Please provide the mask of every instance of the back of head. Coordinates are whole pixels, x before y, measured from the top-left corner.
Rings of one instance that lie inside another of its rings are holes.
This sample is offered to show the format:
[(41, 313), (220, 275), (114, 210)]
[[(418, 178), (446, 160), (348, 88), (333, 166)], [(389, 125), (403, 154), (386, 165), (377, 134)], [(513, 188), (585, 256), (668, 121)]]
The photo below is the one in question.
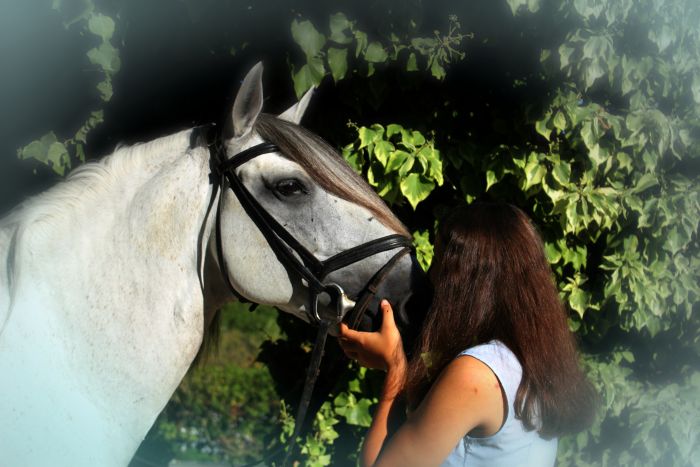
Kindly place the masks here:
[(529, 430), (537, 428), (543, 436), (553, 436), (582, 429), (590, 422), (593, 414), (594, 392), (580, 369), (574, 338), (568, 328), (565, 310), (559, 298), (539, 234), (525, 213), (516, 207), (505, 203), (479, 202), (453, 210), (442, 222), (435, 243), (436, 250), (430, 275), (435, 287), (433, 304), (426, 319), (416, 356), (430, 354), (431, 368), (427, 368), (423, 359), (417, 358), (410, 363), (408, 385), (409, 395), (416, 403), (437, 374), (463, 350), (496, 339), (504, 343), (518, 358), (524, 370), (515, 403), (516, 414)]

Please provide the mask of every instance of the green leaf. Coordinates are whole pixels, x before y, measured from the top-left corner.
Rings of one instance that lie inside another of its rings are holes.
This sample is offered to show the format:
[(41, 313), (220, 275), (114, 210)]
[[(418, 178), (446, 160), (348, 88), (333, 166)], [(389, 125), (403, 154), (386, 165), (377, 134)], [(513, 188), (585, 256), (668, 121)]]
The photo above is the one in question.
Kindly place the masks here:
[(541, 135), (548, 141), (550, 140), (550, 136), (552, 129), (547, 127), (550, 120), (548, 116), (546, 116), (543, 119), (536, 121), (535, 126), (536, 131)]
[(598, 141), (598, 137), (593, 129), (593, 124), (590, 120), (583, 123), (581, 127), (580, 133), (585, 145), (590, 150), (595, 146), (596, 146)]
[(50, 163), (52, 169), (57, 173), (62, 176), (64, 175), (66, 169), (70, 167), (70, 161), (67, 149), (63, 143), (59, 142), (54, 142), (49, 146), (47, 154), (47, 159)]
[(417, 206), (422, 200), (426, 199), (435, 186), (433, 182), (426, 180), (423, 176), (416, 173), (411, 173), (401, 181), (400, 186), (401, 193), (405, 196), (415, 211)]
[(560, 61), (560, 69), (562, 70), (568, 66), (571, 62), (571, 58), (575, 50), (574, 48), (566, 44), (562, 44), (558, 49)]
[(413, 159), (412, 155), (404, 151), (400, 150), (396, 150), (390, 154), (388, 160), (386, 164), (386, 172), (388, 173), (393, 172), (399, 170), (402, 165), (409, 159)]
[(559, 262), (561, 258), (561, 253), (557, 247), (555, 243), (544, 242), (544, 246), (545, 256), (550, 264), (555, 264)]
[(97, 84), (97, 88), (100, 92), (102, 100), (106, 102), (110, 100), (113, 94), (113, 90), (112, 85), (110, 80), (105, 80)]
[(391, 138), (393, 135), (398, 134), (402, 134), (404, 130), (402, 126), (397, 124), (390, 124), (387, 126), (386, 135), (387, 133), (387, 138)]
[(331, 34), (329, 38), (332, 41), (339, 44), (349, 44), (353, 39), (344, 33), (347, 29), (351, 28), (352, 24), (343, 13), (337, 13), (330, 16), (330, 28)]
[(519, 13), (522, 8), (526, 8), (528, 10), (532, 13), (536, 13), (540, 8), (541, 4), (541, 0), (506, 0), (511, 9), (512, 14), (515, 15)]
[(356, 43), (355, 57), (359, 57), (360, 54), (366, 50), (368, 41), (366, 33), (359, 31), (355, 31), (354, 34), (357, 45)]
[(605, 67), (601, 59), (593, 59), (588, 65), (586, 69), (585, 80), (586, 85), (586, 89), (590, 88), (594, 84), (596, 80), (605, 75), (606, 71)]
[(367, 61), (371, 63), (381, 63), (385, 62), (388, 57), (387, 53), (379, 42), (374, 41), (369, 44), (365, 52), (364, 56)]
[(558, 183), (562, 185), (566, 185), (569, 183), (571, 174), (571, 168), (569, 164), (565, 161), (561, 161), (555, 164), (553, 168), (552, 174), (554, 178)]
[(583, 290), (577, 287), (572, 290), (570, 297), (569, 298), (569, 303), (572, 309), (577, 312), (582, 319), (586, 311), (589, 299), (589, 295)]
[(337, 82), (344, 78), (347, 71), (347, 49), (341, 49), (330, 47), (327, 53), (327, 59), (334, 81)]
[(591, 36), (584, 45), (583, 50), (583, 58), (594, 61), (599, 60), (607, 60), (612, 50), (612, 45), (607, 37), (601, 36)]
[(416, 56), (414, 52), (411, 52), (407, 61), (406, 67), (406, 71), (418, 71), (417, 61)]
[(109, 42), (103, 42), (99, 47), (91, 49), (87, 53), (90, 62), (101, 67), (107, 74), (113, 74), (119, 71), (121, 65), (118, 50), (114, 48)]
[(413, 38), (411, 42), (412, 47), (422, 55), (427, 56), (432, 54), (434, 50), (438, 47), (439, 44), (436, 38)]
[(110, 17), (100, 14), (93, 14), (90, 18), (88, 22), (88, 27), (89, 31), (98, 36), (102, 38), (103, 41), (108, 41), (111, 39), (115, 29), (115, 25), (114, 21)]
[(386, 168), (390, 155), (394, 152), (394, 145), (388, 141), (382, 140), (378, 140), (374, 146), (373, 154), (378, 161)]
[(561, 131), (565, 130), (567, 125), (566, 119), (564, 113), (560, 111), (558, 111), (554, 117), (553, 121), (554, 127)]
[(413, 243), (415, 247), (417, 259), (422, 269), (427, 272), (431, 264), (434, 253), (434, 249), (432, 244), (430, 244), (428, 230), (418, 231), (413, 233)]
[(313, 58), (306, 64), (302, 66), (298, 72), (294, 74), (293, 79), (295, 91), (297, 98), (301, 98), (308, 89), (318, 85), (321, 81), (325, 73), (325, 69), (323, 62), (320, 58)]
[(648, 34), (649, 39), (656, 45), (659, 53), (663, 53), (674, 41), (676, 37), (675, 31), (667, 24), (663, 24), (660, 29), (651, 29)]
[(642, 175), (635, 185), (633, 189), (630, 190), (630, 192), (635, 194), (640, 193), (650, 188), (654, 187), (658, 185), (658, 179), (655, 175), (650, 173), (645, 173), (647, 174)]
[(306, 20), (300, 22), (295, 19), (292, 23), (291, 30), (294, 41), (299, 45), (306, 56), (308, 61), (318, 56), (326, 41), (325, 36), (317, 31), (316, 29), (310, 21)]
[(432, 75), (439, 80), (441, 80), (445, 78), (446, 74), (446, 72), (444, 68), (439, 62), (437, 59), (434, 59), (431, 64), (430, 70)]
[(486, 189), (484, 190), (488, 191), (490, 187), (497, 183), (498, 179), (494, 171), (492, 170), (487, 170), (486, 173)]
[(541, 182), (543, 178), (546, 173), (546, 169), (539, 160), (536, 153), (531, 153), (528, 159), (528, 162), (524, 168), (525, 178), (523, 189), (525, 192), (531, 187)]

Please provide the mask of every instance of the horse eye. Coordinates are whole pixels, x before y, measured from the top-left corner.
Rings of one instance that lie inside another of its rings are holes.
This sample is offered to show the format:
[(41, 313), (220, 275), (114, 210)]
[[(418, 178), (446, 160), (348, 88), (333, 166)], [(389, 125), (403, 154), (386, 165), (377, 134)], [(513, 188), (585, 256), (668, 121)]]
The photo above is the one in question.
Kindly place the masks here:
[(275, 191), (281, 195), (286, 197), (295, 196), (303, 194), (308, 194), (308, 189), (299, 180), (295, 179), (285, 179), (275, 184)]

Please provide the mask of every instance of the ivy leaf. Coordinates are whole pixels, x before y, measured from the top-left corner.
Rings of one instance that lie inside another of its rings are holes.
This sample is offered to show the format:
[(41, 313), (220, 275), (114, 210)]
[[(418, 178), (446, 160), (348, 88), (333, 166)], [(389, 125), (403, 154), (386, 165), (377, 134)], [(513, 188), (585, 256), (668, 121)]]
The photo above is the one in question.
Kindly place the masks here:
[(381, 63), (385, 62), (388, 57), (387, 53), (379, 42), (374, 41), (368, 45), (364, 55), (366, 60), (371, 63)]
[(445, 78), (446, 74), (446, 72), (444, 68), (439, 62), (436, 58), (432, 62), (430, 69), (433, 76), (439, 80), (441, 80)]
[(571, 58), (575, 50), (575, 49), (567, 44), (563, 44), (559, 47), (560, 69), (562, 70), (568, 66), (571, 62)]
[(536, 132), (543, 136), (548, 142), (550, 140), (550, 136), (552, 129), (548, 127), (550, 119), (547, 115), (543, 119), (536, 121), (535, 126)]
[(331, 33), (329, 40), (339, 44), (349, 44), (353, 39), (344, 33), (347, 29), (351, 28), (352, 24), (343, 13), (337, 13), (330, 16), (329, 23)]
[(413, 159), (412, 155), (404, 151), (400, 150), (396, 150), (391, 153), (388, 158), (386, 165), (386, 172), (388, 173), (393, 172), (399, 170), (402, 165), (409, 159)]
[(52, 169), (59, 175), (63, 176), (67, 168), (70, 168), (70, 161), (67, 149), (63, 143), (59, 142), (54, 142), (49, 146), (47, 154), (47, 159), (50, 164)]
[(100, 66), (106, 73), (113, 74), (119, 71), (120, 67), (120, 60), (118, 50), (112, 46), (109, 42), (103, 42), (100, 46), (92, 49), (87, 52), (87, 55), (91, 63)]
[(536, 13), (540, 8), (541, 4), (541, 0), (507, 0), (508, 3), (511, 9), (512, 14), (514, 15), (518, 14), (521, 9), (525, 8), (532, 13)]
[(417, 61), (416, 56), (414, 52), (411, 52), (407, 61), (406, 67), (406, 71), (418, 71)]
[(425, 56), (429, 55), (438, 47), (438, 43), (437, 39), (433, 38), (413, 38), (411, 42), (412, 47), (421, 54)]
[(394, 152), (394, 145), (390, 142), (383, 140), (379, 140), (381, 141), (377, 141), (374, 147), (373, 153), (376, 159), (386, 168), (390, 155)]
[(561, 161), (555, 164), (553, 168), (552, 174), (554, 178), (560, 185), (564, 186), (568, 184), (570, 180), (571, 172), (571, 168), (569, 164), (565, 161)]
[(561, 258), (561, 253), (557, 247), (555, 243), (544, 242), (544, 246), (545, 256), (550, 264), (555, 264), (559, 262)]
[(488, 191), (490, 187), (497, 183), (498, 179), (494, 171), (492, 170), (487, 170), (486, 173), (486, 187), (485, 191)]
[(359, 31), (354, 32), (355, 39), (357, 44), (356, 43), (355, 57), (359, 57), (360, 54), (366, 50), (368, 42), (367, 34), (363, 32)]
[(306, 91), (312, 87), (318, 85), (321, 81), (325, 73), (325, 68), (323, 62), (320, 58), (311, 58), (308, 63), (302, 66), (298, 72), (294, 74), (293, 79), (295, 91), (297, 98), (301, 98)]
[(564, 116), (563, 112), (559, 111), (558, 111), (554, 117), (553, 121), (554, 127), (561, 131), (565, 130), (567, 125), (565, 116)]
[(401, 125), (395, 124), (392, 123), (387, 126), (386, 135), (387, 133), (387, 138), (389, 138), (396, 134), (401, 134), (405, 131)]
[(425, 230), (423, 231), (417, 231), (413, 233), (413, 243), (415, 247), (417, 259), (422, 269), (427, 272), (431, 264), (434, 253), (434, 249), (429, 240), (429, 232)]
[(663, 53), (675, 40), (675, 34), (673, 29), (666, 24), (665, 24), (659, 29), (651, 29), (648, 35), (649, 39), (656, 45), (659, 53)]
[(115, 25), (114, 21), (110, 17), (100, 14), (93, 14), (90, 18), (88, 22), (88, 27), (89, 31), (98, 36), (101, 37), (104, 42), (108, 41), (111, 39), (115, 29)]
[(658, 185), (658, 179), (655, 175), (650, 173), (646, 173), (638, 180), (634, 187), (630, 191), (630, 193), (636, 194)]
[(291, 30), (294, 41), (299, 45), (306, 56), (308, 61), (318, 56), (326, 41), (325, 36), (317, 31), (316, 29), (310, 21), (306, 20), (300, 22), (295, 19), (292, 23)]
[(531, 187), (541, 182), (545, 174), (546, 174), (546, 170), (539, 160), (535, 153), (532, 152), (524, 169), (525, 177), (524, 185), (523, 186), (523, 190), (526, 191)]
[(415, 210), (418, 204), (427, 197), (434, 188), (435, 184), (419, 174), (415, 173), (411, 173), (399, 183), (401, 192), (406, 198), (414, 209)]
[(101, 95), (102, 100), (106, 102), (110, 100), (113, 94), (113, 90), (112, 85), (110, 80), (104, 80), (97, 84), (97, 88)]
[(569, 303), (572, 309), (578, 313), (579, 317), (583, 318), (586, 311), (589, 299), (589, 294), (583, 290), (577, 287), (575, 287), (572, 291), (569, 297)]
[(588, 65), (586, 69), (585, 79), (586, 89), (590, 88), (594, 84), (596, 80), (605, 75), (605, 69), (603, 63), (600, 59), (596, 59), (591, 61)]
[(590, 151), (596, 144), (597, 146), (598, 137), (594, 131), (592, 121), (590, 120), (583, 123), (581, 127), (580, 133), (584, 143)]
[(347, 49), (341, 49), (330, 47), (327, 53), (327, 59), (334, 81), (337, 82), (344, 78), (347, 71)]

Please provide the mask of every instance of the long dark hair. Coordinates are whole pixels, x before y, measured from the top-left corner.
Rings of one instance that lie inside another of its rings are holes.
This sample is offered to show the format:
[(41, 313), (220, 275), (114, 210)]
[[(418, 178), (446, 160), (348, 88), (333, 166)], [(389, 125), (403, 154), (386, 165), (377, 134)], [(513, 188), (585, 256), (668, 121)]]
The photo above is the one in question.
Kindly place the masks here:
[(558, 295), (540, 237), (530, 220), (521, 210), (508, 204), (478, 202), (469, 206), (456, 209), (442, 222), (436, 240), (436, 253), (430, 274), (435, 288), (433, 303), (426, 319), (408, 370), (407, 391), (409, 405), (416, 406), (441, 370), (464, 349), (496, 339), (506, 345), (518, 358), (523, 371), (515, 402), (515, 414), (528, 430), (537, 429), (542, 436), (549, 437), (575, 432), (585, 428), (591, 423), (594, 414), (595, 392), (580, 368), (575, 340), (567, 325), (566, 313)]

